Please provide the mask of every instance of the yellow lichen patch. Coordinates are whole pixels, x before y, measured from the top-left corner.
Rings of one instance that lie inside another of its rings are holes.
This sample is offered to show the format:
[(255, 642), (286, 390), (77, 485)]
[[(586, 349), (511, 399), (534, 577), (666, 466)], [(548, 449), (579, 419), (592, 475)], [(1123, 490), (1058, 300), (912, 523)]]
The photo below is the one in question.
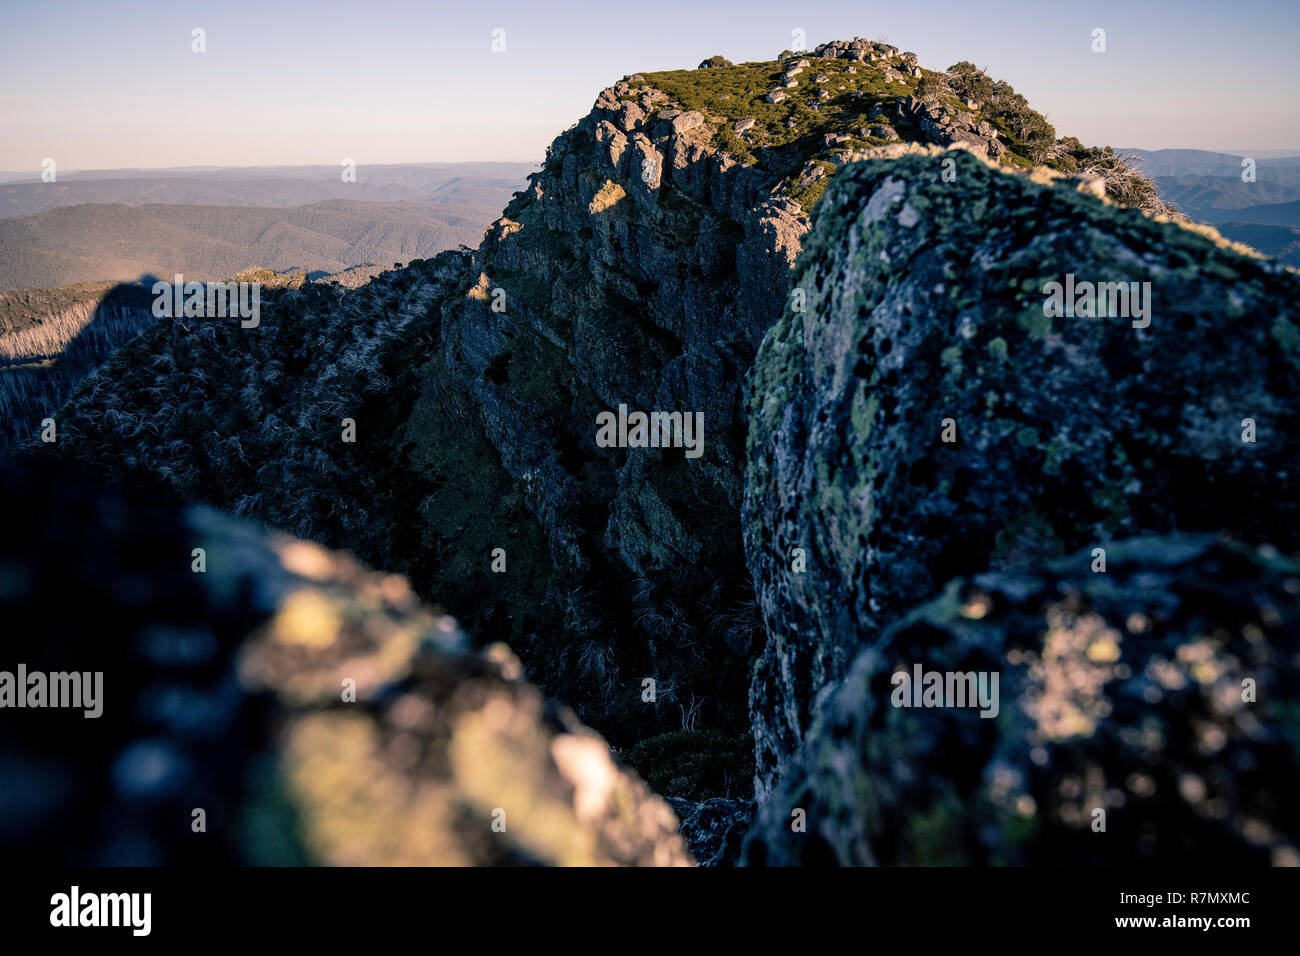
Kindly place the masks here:
[(505, 831), (497, 836), (523, 848), (536, 858), (558, 865), (583, 866), (609, 862), (598, 857), (594, 827), (579, 827), (570, 788), (540, 788), (535, 783), (551, 776), (552, 763), (549, 745), (539, 726), (540, 701), (529, 692), (518, 696), (496, 691), (477, 709), (464, 713), (456, 723), (448, 750), (456, 785), (485, 821), (504, 810)]
[(311, 589), (303, 588), (291, 592), (283, 601), (271, 625), (270, 632), (272, 639), (281, 643), (312, 648), (321, 648), (331, 646), (337, 638), (341, 624), (340, 617), (331, 602), (321, 592)]
[(357, 701), (370, 700), (384, 688), (407, 676), (424, 635), (434, 633), (438, 620), (425, 611), (398, 617), (372, 609), (356, 595), (302, 588), (289, 594), (266, 629), (240, 649), (239, 675), (246, 687), (272, 689), (288, 702), (300, 705), (340, 699), (342, 690), (355, 690)]
[(322, 581), (331, 577), (334, 571), (334, 561), (325, 549), (311, 542), (294, 540), (281, 545), (278, 549), (281, 564), (292, 573), (316, 581)]
[(348, 672), (358, 680), (358, 690), (373, 688), (377, 689), (380, 685), (403, 678), (409, 671), (410, 663), (418, 648), (419, 639), (429, 622), (425, 615), (389, 625), (385, 622), (375, 621), (367, 629), (366, 636), (370, 641), (365, 653), (352, 656), (343, 667), (352, 669)]
[(1090, 661), (1101, 663), (1114, 662), (1120, 658), (1120, 650), (1118, 644), (1106, 634), (1092, 642), (1087, 649), (1087, 656)]
[(1193, 680), (1202, 685), (1214, 684), (1226, 671), (1225, 665), (1236, 662), (1220, 658), (1221, 642), (1217, 634), (1211, 637), (1202, 636), (1179, 646), (1177, 653), (1177, 659), (1189, 672)]
[(1037, 661), (1028, 653), (1030, 676), (1038, 686), (1029, 695), (1025, 705), (1026, 713), (1036, 722), (1038, 732), (1049, 739), (1059, 740), (1077, 736), (1087, 736), (1095, 732), (1098, 722), (1110, 713), (1111, 705), (1104, 692), (1104, 685), (1116, 676), (1115, 662), (1119, 656), (1120, 632), (1108, 626), (1101, 616), (1093, 612), (1079, 613), (1074, 607), (1059, 603), (1047, 611), (1048, 631), (1044, 637), (1043, 649)]
[(970, 596), (966, 603), (962, 607), (961, 612), (965, 617), (978, 620), (984, 618), (992, 608), (992, 600), (988, 595), (982, 592), (976, 592)]
[(313, 714), (294, 721), (286, 731), (283, 765), (291, 800), (299, 815), (301, 834), (307, 852), (316, 861), (331, 865), (468, 865), (473, 863), (457, 836), (456, 809), (452, 795), (441, 781), (404, 774), (381, 753), (378, 727), (367, 714), (334, 712)]
[(1203, 662), (1195, 665), (1192, 669), (1192, 676), (1198, 683), (1204, 685), (1213, 684), (1219, 677), (1221, 672), (1215, 664), (1210, 662)]
[(561, 773), (574, 787), (574, 809), (579, 819), (588, 822), (599, 820), (609, 809), (614, 787), (617, 781), (617, 772), (611, 759), (607, 745), (597, 737), (562, 734), (551, 741), (551, 754)]

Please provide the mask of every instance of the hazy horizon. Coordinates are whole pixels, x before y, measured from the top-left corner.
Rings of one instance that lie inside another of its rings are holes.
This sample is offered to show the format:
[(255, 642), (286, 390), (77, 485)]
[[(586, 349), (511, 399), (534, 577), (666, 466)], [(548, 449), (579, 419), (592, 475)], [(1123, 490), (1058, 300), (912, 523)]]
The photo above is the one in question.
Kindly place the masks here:
[[(99, 167), (83, 169), (59, 169), (60, 179), (99, 173), (170, 173), (177, 174), (249, 170), (316, 169), (333, 172), (334, 167), (327, 164), (304, 164), (300, 163), (268, 164), (253, 163), (233, 165), (193, 165), (154, 167)], [(1258, 159), (1276, 159), (1300, 157), (1300, 146), (1290, 148), (1205, 150), (1194, 146), (1160, 147), (1125, 145), (1115, 147), (1122, 150), (1213, 152), (1234, 156), (1251, 156)], [(524, 164), (540, 165), (540, 159), (488, 160), (467, 159), (454, 161), (419, 160), (372, 163), (358, 167), (358, 175), (363, 177), (365, 168), (436, 166), (457, 166), (490, 165), (513, 166)], [(28, 182), (39, 182), (39, 170), (0, 170), (0, 183), (13, 185)]]
[[(239, 0), (200, 15), (152, 0), (99, 8), (85, 0), (55, 0), (42, 6), (7, 7), (0, 16), (0, 170), (39, 171), (43, 159), (54, 158), (59, 170), (163, 169), (190, 166), (338, 165), (346, 157), (361, 165), (539, 161), (549, 141), (587, 112), (600, 90), (631, 72), (690, 68), (717, 52), (737, 62), (772, 59), (802, 29), (809, 49), (822, 42), (861, 35), (913, 50), (930, 70), (968, 59), (1011, 84), (1065, 134), (1091, 144), (1150, 149), (1185, 148), (1225, 152), (1300, 151), (1300, 119), (1289, 100), (1300, 74), (1289, 40), (1300, 25), (1300, 10), (1279, 3), (1246, 0), (1227, 9), (1205, 2), (1099, 3), (1084, 11), (1045, 12), (1038, 3), (1013, 0), (993, 10), (952, 2), (851, 10), (816, 1), (795, 9), (762, 0), (744, 8), (743, 16), (676, 0), (628, 17), (611, 33), (608, 5), (591, 3), (449, 5), (379, 0), (363, 8), (333, 2), (284, 4), (274, 9)], [(1249, 55), (1250, 87), (1220, 82), (1221, 70)], [(1106, 53), (1091, 51), (1096, 28), (1106, 30)], [(205, 53), (193, 52), (192, 30), (204, 29)], [(492, 52), (494, 30), (503, 30), (504, 52)]]

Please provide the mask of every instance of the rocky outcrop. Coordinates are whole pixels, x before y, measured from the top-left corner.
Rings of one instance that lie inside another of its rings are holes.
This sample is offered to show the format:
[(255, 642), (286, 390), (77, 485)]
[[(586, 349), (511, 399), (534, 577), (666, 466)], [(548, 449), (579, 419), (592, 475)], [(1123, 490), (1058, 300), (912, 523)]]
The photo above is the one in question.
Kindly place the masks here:
[(941, 146), (960, 145), (995, 162), (1006, 152), (1006, 146), (999, 140), (997, 130), (987, 121), (979, 120), (970, 112), (952, 110), (940, 105), (925, 102), (913, 96), (898, 99), (889, 112), (897, 126), (916, 128), (924, 142)]
[[(564, 607), (570, 648), (575, 637), (601, 643), (607, 711), (635, 709), (614, 699), (621, 695), (637, 706), (643, 677), (675, 682), (685, 695), (703, 691), (693, 659), (744, 661), (752, 636), (742, 628), (711, 632), (697, 624), (750, 599), (740, 560), (739, 510), (745, 426), (741, 386), (763, 332), (779, 312), (788, 288), (788, 271), (807, 225), (806, 213), (787, 200), (770, 197), (770, 176), (721, 152), (713, 142), (717, 126), (699, 111), (678, 109), (655, 90), (626, 80), (602, 94), (590, 115), (552, 145), (547, 163), (488, 233), (474, 262), (481, 275), (464, 299), (443, 306), (444, 362), (481, 410), (485, 433), (537, 515), (568, 593), (615, 588), (594, 602)], [(619, 407), (704, 413), (704, 456), (691, 461), (680, 451), (604, 449), (594, 442), (598, 414)], [(718, 705), (744, 682), (744, 667), (727, 665), (710, 691), (708, 724), (738, 727), (739, 712)], [(494, 312), (491, 291), (500, 289), (504, 305)]]
[[(796, 85), (779, 108), (762, 102), (765, 85), (740, 106), (674, 87), (672, 75), (630, 76), (601, 93), (589, 115), (551, 144), (545, 163), (488, 231), (480, 247), (416, 261), (348, 294), (314, 285), (266, 296), (257, 329), (162, 322), (114, 359), (58, 417), (58, 444), (38, 449), (131, 484), (161, 484), (187, 497), (248, 514), (408, 576), (417, 592), (446, 602), (480, 641), (506, 640), (544, 690), (561, 695), (621, 748), (677, 727), (680, 707), (701, 694), (705, 725), (744, 734), (749, 666), (760, 626), (742, 550), (740, 520), (747, 419), (742, 392), (759, 342), (782, 310), (811, 205), (872, 114), (906, 125), (873, 127), (879, 138), (948, 136), (947, 127), (926, 131), (896, 97), (873, 92), (885, 67), (905, 73), (910, 91), (915, 58), (887, 45), (853, 41), (775, 65), (792, 83), (824, 75), (836, 89), (857, 84), (819, 114), (803, 110), (809, 91)], [(620, 408), (704, 415), (704, 455), (688, 460), (679, 450), (606, 448), (596, 445), (596, 416)], [(699, 76), (730, 83), (747, 68), (711, 62)], [(660, 681), (670, 692), (646, 707), (640, 693), (644, 679)]]
[(900, 55), (897, 47), (882, 42), (872, 41), (859, 37), (849, 41), (833, 41), (816, 46), (814, 56), (820, 58), (852, 60), (858, 62), (875, 62), (879, 60), (896, 60)]
[[(985, 573), (951, 583), (940, 597), (909, 614), (857, 658), (822, 710), (795, 765), (762, 808), (745, 852), (749, 864), (1049, 865), (1300, 865), (1300, 810), (1292, 797), (1300, 785), (1300, 725), (1294, 705), (1300, 688), (1300, 564), (1266, 548), (1250, 548), (1202, 536), (1131, 538), (1108, 546), (1104, 574), (1089, 550), (1043, 566)], [(896, 707), (900, 684), (893, 676), (920, 666), (924, 672), (998, 674), (997, 715), (986, 720), (975, 707)]]
[[(488, 230), (481, 245), (409, 264), (349, 293), (314, 285), (267, 295), (257, 329), (214, 323), (161, 322), (113, 358), (58, 416), (58, 441), (29, 453), (71, 461), (128, 485), (158, 486), (251, 516), (407, 577), (417, 595), (444, 602), (478, 643), (506, 642), (518, 653), (529, 681), (566, 703), (624, 754), (680, 750), (707, 733), (724, 766), (666, 774), (668, 796), (749, 796), (732, 789), (752, 718), (760, 739), (760, 783), (766, 786), (805, 733), (817, 689), (843, 672), (862, 639), (844, 628), (822, 640), (818, 613), (794, 609), (772, 573), (770, 545), (790, 546), (804, 503), (759, 468), (747, 531), (742, 524), (747, 434), (756, 426), (744, 394), (759, 345), (790, 299), (791, 275), (815, 202), (852, 150), (891, 139), (954, 143), (995, 156), (999, 139), (986, 116), (917, 100), (917, 58), (887, 45), (855, 40), (770, 64), (707, 63), (702, 71), (629, 76), (601, 93), (589, 115), (554, 141), (542, 166)], [(678, 448), (624, 448), (596, 442), (598, 416), (621, 409), (703, 415), (703, 454), (693, 459)], [(760, 432), (776, 469), (797, 468), (798, 453), (777, 447), (768, 397), (782, 395), (792, 420), (820, 438), (839, 413), (784, 383), (771, 364), (758, 385)], [(943, 258), (944, 307), (957, 300), (972, 267), (995, 273), (998, 264), (946, 256), (932, 232), (921, 263)], [(927, 173), (954, 191), (906, 207), (908, 221), (946, 212), (964, 188), (940, 179), (937, 159)], [(989, 186), (966, 215), (991, 207), (1021, 216)], [(818, 561), (852, 563), (849, 539), (836, 539)], [(763, 571), (769, 636), (751, 582), (752, 569)], [(1006, 162), (1025, 163), (1024, 144), (1006, 133)], [(925, 356), (951, 347), (937, 329), (920, 347)], [(831, 218), (876, 199), (853, 192)], [(880, 385), (877, 400), (892, 414), (891, 381)], [(863, 596), (831, 598), (850, 616)], [(890, 608), (903, 611), (906, 583), (899, 583)], [(971, 224), (954, 248), (972, 252)], [(808, 343), (827, 357), (841, 341)], [(765, 647), (757, 680), (751, 681), (751, 661)], [(871, 254), (894, 255), (891, 236)]]
[(365, 570), (348, 556), (199, 509), (102, 490), (56, 469), (5, 464), (0, 469), (4, 500), (18, 502), (0, 542), (0, 612), (6, 624), (6, 678), (19, 665), (30, 675), (97, 673), (97, 717), (74, 709), (19, 709), (6, 697), (0, 759), (0, 845), (7, 860), (101, 865), (203, 863), (403, 865), (679, 865), (689, 863), (672, 811), (612, 760), (608, 745), (520, 678), (520, 664), (502, 645), (475, 654), (452, 618), (421, 606), (402, 577)]
[[(134, 482), (162, 480), (187, 496), (244, 511), (410, 576), (420, 594), (438, 595), (462, 615), (472, 633), (516, 646), (534, 680), (571, 700), (582, 716), (624, 746), (679, 725), (679, 705), (700, 696), (707, 726), (744, 734), (747, 663), (758, 624), (741, 550), (739, 519), (745, 427), (743, 384), (759, 342), (780, 311), (808, 215), (794, 202), (772, 194), (774, 174), (737, 161), (713, 143), (719, 124), (634, 78), (604, 91), (589, 116), (551, 145), (547, 161), (488, 231), (480, 247), (413, 264), (347, 296), (315, 287), (266, 301), (259, 328), (160, 326), (118, 360), (59, 421), (59, 444), (41, 450)], [(703, 454), (694, 460), (679, 449), (602, 448), (596, 444), (597, 415), (620, 408), (704, 416)], [(641, 683), (657, 679), (665, 692), (646, 706)], [(339, 442), (344, 418), (355, 422), (355, 446)], [(183, 409), (155, 418), (158, 405), (179, 399)], [(504, 550), (504, 572), (492, 573), (497, 548)], [(231, 393), (250, 399), (228, 409)]]
[[(1300, 546), (1300, 437), (1295, 414), (1300, 348), (1294, 274), (1227, 248), (1228, 243), (1075, 193), (1067, 182), (1005, 174), (969, 152), (911, 147), (886, 147), (836, 174), (795, 271), (794, 286), (806, 294), (806, 311), (791, 309), (764, 341), (753, 378), (745, 518), (747, 552), (770, 636), (755, 671), (751, 694), (760, 791), (781, 775), (812, 721), (817, 701), (892, 624), (954, 576), (1018, 567), (1141, 533), (1220, 531), (1289, 549)], [(1083, 299), (1084, 283), (1123, 283), (1109, 288), (1108, 307)]]

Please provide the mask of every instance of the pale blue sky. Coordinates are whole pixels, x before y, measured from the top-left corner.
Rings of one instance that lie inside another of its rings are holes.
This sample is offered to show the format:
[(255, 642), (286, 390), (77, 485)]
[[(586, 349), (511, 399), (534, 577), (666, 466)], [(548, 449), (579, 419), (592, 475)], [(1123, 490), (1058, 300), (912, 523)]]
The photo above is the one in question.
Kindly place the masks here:
[[(1052, 0), (845, 2), (621, 0), (617, 2), (297, 2), (102, 0), (5, 1), (0, 14), (0, 170), (38, 170), (43, 157), (53, 157), (61, 169), (219, 165), (376, 163), (483, 160), (540, 160), (550, 139), (587, 112), (601, 88), (632, 72), (691, 67), (714, 52), (738, 61), (773, 58), (802, 27), (810, 44), (860, 35), (916, 52), (922, 65), (937, 70), (965, 58), (1010, 82), (1065, 133), (1091, 144), (1226, 150), (1300, 149), (1300, 57), (1300, 2), (1271, 0), (1057, 3)], [(1107, 29), (1108, 52), (1091, 53), (1091, 30)], [(207, 53), (191, 52), (191, 29), (206, 29)], [(492, 29), (505, 29), (506, 53), (490, 52)]]

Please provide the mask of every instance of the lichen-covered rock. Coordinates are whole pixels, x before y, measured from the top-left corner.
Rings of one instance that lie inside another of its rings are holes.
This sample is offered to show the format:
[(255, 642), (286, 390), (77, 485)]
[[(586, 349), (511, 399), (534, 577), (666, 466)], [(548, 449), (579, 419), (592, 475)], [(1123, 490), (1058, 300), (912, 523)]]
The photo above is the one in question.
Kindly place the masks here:
[(97, 717), (84, 717), (84, 709), (15, 708), (11, 699), (0, 712), (0, 847), (7, 860), (87, 864), (203, 863), (672, 865), (690, 863), (671, 809), (613, 761), (606, 743), (520, 678), (519, 662), (499, 644), (484, 654), (472, 653), (453, 619), (420, 605), (403, 577), (367, 571), (346, 555), (236, 521), (211, 510), (160, 503), (97, 488), (49, 466), (0, 465), (4, 501), (15, 503), (0, 542), (0, 605), (9, 674), (98, 673)]
[[(1082, 195), (1044, 171), (1031, 177), (1007, 174), (968, 152), (905, 145), (878, 149), (835, 175), (795, 270), (790, 309), (764, 341), (753, 376), (744, 523), (747, 553), (770, 635), (750, 686), (760, 790), (772, 781), (810, 723), (816, 695), (889, 625), (956, 575), (1022, 565), (1140, 532), (1222, 531), (1292, 549), (1300, 543), (1300, 335), (1295, 274), (1227, 247), (1227, 242)], [(1047, 301), (1057, 282), (1066, 290), (1076, 282), (1126, 284), (1129, 311), (1101, 317), (1054, 309)]]
[[(163, 320), (118, 353), (58, 414), (58, 443), (34, 443), (28, 454), (63, 458), (127, 485), (162, 485), (186, 497), (247, 515), (406, 576), (418, 595), (445, 603), (476, 641), (506, 641), (523, 660), (529, 680), (567, 704), (623, 751), (678, 727), (683, 706), (698, 706), (701, 725), (735, 737), (747, 731), (751, 660), (765, 640), (744, 555), (740, 514), (749, 423), (743, 391), (759, 344), (786, 304), (793, 262), (822, 189), (867, 128), (883, 138), (982, 137), (993, 154), (993, 114), (942, 113), (915, 115), (915, 57), (860, 38), (774, 62), (628, 76), (600, 93), (589, 115), (553, 141), (544, 163), (487, 231), (482, 243), (384, 274), (348, 293), (316, 283), (264, 295), (259, 327)], [(677, 449), (622, 449), (596, 444), (596, 416), (619, 407), (704, 415), (704, 454), (689, 460)], [(779, 75), (796, 76), (778, 107), (763, 101)], [(1008, 133), (1006, 162), (1026, 162), (1026, 144)], [(658, 696), (642, 697), (646, 679), (659, 682)], [(901, 80), (882, 89), (886, 67)]]
[[(1108, 547), (1106, 572), (1093, 572), (1094, 557), (1088, 549), (1040, 568), (989, 572), (951, 583), (940, 598), (918, 608), (862, 654), (826, 701), (797, 759), (761, 810), (745, 852), (749, 864), (956, 864), (1122, 865), (1158, 861), (1163, 865), (1300, 865), (1300, 725), (1295, 704), (1300, 694), (1300, 561), (1206, 536), (1131, 538)], [(912, 673), (918, 664), (924, 672), (998, 674), (997, 715), (985, 719), (975, 707), (897, 707), (898, 673)]]

